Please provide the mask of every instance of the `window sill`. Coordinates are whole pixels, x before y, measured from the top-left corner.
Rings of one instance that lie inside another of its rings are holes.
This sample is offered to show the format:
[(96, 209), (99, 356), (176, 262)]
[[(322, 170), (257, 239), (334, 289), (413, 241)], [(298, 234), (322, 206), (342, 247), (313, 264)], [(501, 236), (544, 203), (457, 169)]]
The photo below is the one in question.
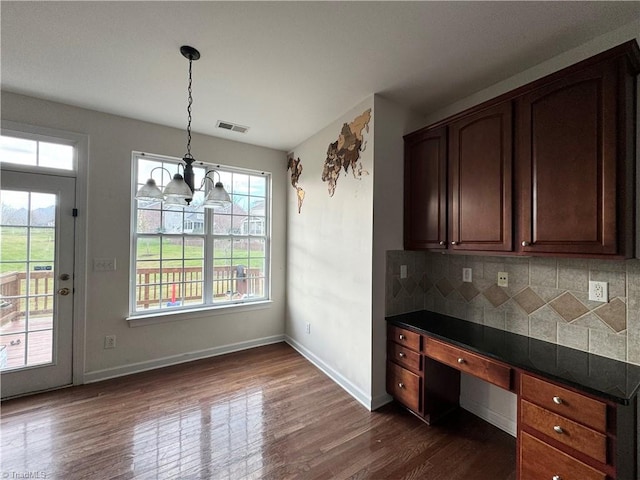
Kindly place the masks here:
[(148, 314), (142, 314), (126, 317), (130, 327), (136, 327), (176, 321), (180, 321), (242, 312), (270, 308), (273, 300), (265, 300), (248, 303), (235, 304), (219, 306), (208, 306), (186, 310), (157, 312)]

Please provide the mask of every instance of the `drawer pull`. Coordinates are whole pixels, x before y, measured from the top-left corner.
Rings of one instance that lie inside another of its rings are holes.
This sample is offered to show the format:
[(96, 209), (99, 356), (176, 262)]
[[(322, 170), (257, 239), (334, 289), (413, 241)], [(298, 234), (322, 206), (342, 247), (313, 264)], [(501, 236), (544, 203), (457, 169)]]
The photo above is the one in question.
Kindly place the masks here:
[(453, 241), (452, 240), (451, 245), (458, 245), (458, 242), (457, 241)]
[(558, 475), (554, 475), (552, 478), (552, 480), (562, 480), (562, 478)]
[(557, 425), (553, 427), (554, 431), (559, 434), (563, 434), (564, 432), (562, 428), (559, 426)]
[(466, 363), (465, 359), (463, 358), (458, 358), (457, 360), (458, 364), (462, 364)]
[(530, 242), (526, 241), (522, 241), (521, 244), (524, 247), (530, 246)]
[(405, 340), (406, 338), (406, 336), (402, 334), (399, 334), (399, 339), (401, 340)]
[(439, 245), (443, 246), (447, 244), (446, 243), (445, 241), (441, 241), (440, 240)]
[(398, 382), (398, 387), (401, 388), (405, 388), (405, 387), (404, 383), (400, 382), (399, 384)]
[(406, 354), (402, 352), (399, 352), (398, 356), (402, 358), (406, 357)]
[(563, 400), (558, 396), (554, 396), (553, 398), (553, 402), (556, 404), (560, 405), (563, 404)]

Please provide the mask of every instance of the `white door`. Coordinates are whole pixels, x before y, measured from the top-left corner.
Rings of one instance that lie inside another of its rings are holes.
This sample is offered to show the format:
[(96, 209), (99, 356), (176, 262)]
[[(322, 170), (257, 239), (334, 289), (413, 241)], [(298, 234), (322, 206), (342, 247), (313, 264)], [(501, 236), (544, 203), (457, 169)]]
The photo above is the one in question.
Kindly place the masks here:
[(75, 179), (71, 177), (10, 171), (3, 169), (0, 177), (0, 395), (4, 398), (72, 384), (72, 368), (74, 233)]

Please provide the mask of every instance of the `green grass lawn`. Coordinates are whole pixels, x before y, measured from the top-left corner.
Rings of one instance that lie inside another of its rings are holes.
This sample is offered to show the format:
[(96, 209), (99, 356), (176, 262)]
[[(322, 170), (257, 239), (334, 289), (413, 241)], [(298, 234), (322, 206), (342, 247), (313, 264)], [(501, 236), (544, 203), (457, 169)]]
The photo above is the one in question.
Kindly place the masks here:
[[(27, 259), (42, 265), (53, 265), (54, 255), (54, 228), (31, 229), (30, 254), (27, 248), (27, 229), (23, 227), (2, 227), (1, 231), (0, 252), (0, 274), (12, 271), (25, 271)], [(243, 246), (243, 248), (231, 248), (232, 241), (224, 242), (217, 242), (214, 251), (214, 266), (238, 265), (242, 264), (250, 268), (261, 268), (264, 264), (264, 251), (260, 243), (256, 240), (249, 242), (236, 242), (237, 247)], [(141, 238), (138, 242), (138, 252), (137, 259), (139, 264), (144, 264), (144, 268), (160, 268), (160, 246), (160, 238)], [(162, 250), (165, 266), (178, 267), (182, 266), (183, 244), (179, 239), (171, 238), (165, 238), (162, 245)], [(193, 239), (184, 246), (185, 265), (191, 267), (202, 266), (204, 250), (203, 243)], [(20, 262), (19, 264), (5, 262)]]

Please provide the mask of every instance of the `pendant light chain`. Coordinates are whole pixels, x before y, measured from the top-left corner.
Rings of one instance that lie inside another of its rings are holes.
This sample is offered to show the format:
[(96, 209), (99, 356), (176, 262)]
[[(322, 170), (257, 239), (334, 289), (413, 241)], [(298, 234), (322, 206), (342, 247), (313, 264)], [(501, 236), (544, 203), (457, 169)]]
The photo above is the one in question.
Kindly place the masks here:
[(189, 71), (188, 94), (188, 104), (187, 111), (188, 115), (187, 136), (187, 152), (184, 158), (194, 158), (191, 154), (191, 126), (192, 116), (191, 109), (193, 101), (192, 94), (192, 59), (190, 56), (189, 61)]

